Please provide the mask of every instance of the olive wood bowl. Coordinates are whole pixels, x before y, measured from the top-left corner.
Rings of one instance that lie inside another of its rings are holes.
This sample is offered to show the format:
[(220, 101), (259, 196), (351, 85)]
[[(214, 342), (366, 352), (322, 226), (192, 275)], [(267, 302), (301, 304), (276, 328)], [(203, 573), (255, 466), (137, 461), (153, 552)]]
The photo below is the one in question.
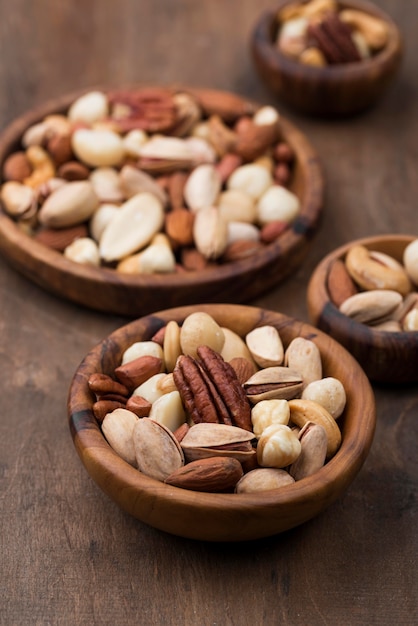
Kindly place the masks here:
[(418, 331), (398, 332), (385, 332), (376, 330), (364, 324), (355, 321), (340, 312), (331, 300), (327, 287), (327, 279), (330, 268), (336, 259), (343, 259), (350, 248), (355, 244), (363, 245), (368, 249), (386, 253), (401, 262), (404, 248), (417, 237), (405, 235), (381, 235), (363, 238), (347, 243), (328, 254), (316, 267), (309, 282), (307, 293), (307, 305), (311, 322), (343, 345), (358, 361), (370, 379), (374, 381), (387, 384), (418, 383)]
[[(345, 491), (361, 468), (371, 446), (375, 425), (375, 410), (374, 397), (369, 381), (360, 367), (347, 351), (327, 335), (307, 324), (290, 318), (280, 313), (242, 305), (209, 304), (196, 307), (182, 307), (155, 313), (132, 322), (120, 328), (91, 350), (77, 369), (70, 387), (68, 405), (69, 423), (74, 445), (87, 471), (101, 489), (125, 511), (148, 525), (172, 534), (194, 539), (213, 541), (242, 541), (271, 536), (301, 524), (319, 514)], [(92, 412), (93, 399), (88, 387), (88, 377), (95, 372), (111, 374), (119, 363), (124, 350), (135, 341), (149, 339), (170, 320), (176, 320), (180, 324), (188, 315), (197, 310), (208, 312), (222, 327), (228, 327), (242, 336), (257, 326), (271, 324), (277, 328), (286, 347), (295, 336), (303, 336), (315, 342), (322, 355), (324, 374), (337, 377), (344, 385), (347, 396), (347, 405), (344, 413), (338, 420), (342, 433), (342, 444), (335, 456), (317, 473), (285, 488), (250, 494), (204, 493), (172, 487), (144, 475), (121, 459), (108, 445)]]
[(278, 28), (277, 11), (293, 1), (285, 0), (276, 9), (263, 12), (251, 33), (250, 46), (255, 66), (267, 87), (278, 97), (299, 112), (313, 116), (335, 118), (357, 114), (375, 104), (382, 96), (392, 81), (400, 65), (402, 54), (402, 41), (400, 31), (392, 18), (374, 4), (361, 0), (343, 0), (338, 4), (344, 8), (358, 9), (384, 20), (389, 26), (389, 41), (386, 47), (371, 58), (354, 63), (334, 65), (323, 67), (308, 66), (286, 56), (280, 52), (275, 44)]
[[(250, 257), (199, 271), (153, 275), (131, 275), (119, 273), (115, 270), (78, 264), (67, 259), (61, 254), (36, 241), (21, 230), (15, 222), (0, 209), (0, 251), (9, 264), (39, 286), (54, 294), (89, 308), (103, 312), (135, 317), (166, 307), (195, 304), (199, 302), (246, 302), (276, 285), (294, 272), (303, 261), (319, 224), (322, 210), (324, 187), (322, 168), (317, 154), (305, 135), (285, 119), (281, 119), (282, 137), (292, 148), (295, 154), (295, 164), (290, 189), (297, 194), (301, 202), (301, 211), (295, 222), (275, 240)], [(0, 136), (0, 168), (10, 153), (18, 149), (20, 139), (27, 128), (48, 114), (66, 111), (70, 104), (86, 90), (53, 100), (15, 120)], [(227, 92), (204, 90), (213, 100)], [(203, 90), (184, 88), (199, 97)], [(258, 105), (242, 98), (243, 102), (250, 104), (251, 108)]]

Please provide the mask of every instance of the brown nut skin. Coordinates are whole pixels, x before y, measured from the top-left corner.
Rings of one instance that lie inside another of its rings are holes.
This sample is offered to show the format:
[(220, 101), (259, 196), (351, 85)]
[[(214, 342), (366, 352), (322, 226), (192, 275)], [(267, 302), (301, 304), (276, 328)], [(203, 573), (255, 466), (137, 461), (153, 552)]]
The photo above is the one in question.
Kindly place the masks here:
[(154, 375), (161, 372), (162, 360), (163, 359), (149, 355), (144, 355), (116, 368), (114, 372), (117, 379), (131, 391), (132, 391)]
[(327, 279), (327, 286), (330, 298), (334, 305), (338, 307), (348, 298), (357, 293), (358, 290), (355, 284), (347, 270), (346, 266), (343, 260), (337, 258), (330, 267)]
[(98, 395), (111, 394), (118, 394), (122, 396), (128, 396), (129, 394), (128, 388), (124, 385), (117, 381), (116, 381), (108, 375), (103, 373), (95, 372), (89, 377), (88, 382), (89, 389)]
[(31, 175), (33, 169), (26, 155), (23, 151), (18, 151), (8, 156), (5, 161), (3, 167), (3, 178), (7, 181), (15, 181), (23, 183), (23, 181)]
[(232, 490), (243, 475), (242, 467), (240, 462), (233, 458), (225, 457), (210, 457), (190, 462), (174, 472), (166, 478), (164, 482), (171, 485), (185, 489), (208, 492), (222, 492)]
[(101, 399), (94, 403), (92, 409), (93, 409), (93, 413), (96, 419), (100, 423), (102, 423), (104, 419), (107, 414), (112, 412), (116, 409), (121, 408), (126, 408), (125, 402), (121, 402), (114, 400), (109, 400)]

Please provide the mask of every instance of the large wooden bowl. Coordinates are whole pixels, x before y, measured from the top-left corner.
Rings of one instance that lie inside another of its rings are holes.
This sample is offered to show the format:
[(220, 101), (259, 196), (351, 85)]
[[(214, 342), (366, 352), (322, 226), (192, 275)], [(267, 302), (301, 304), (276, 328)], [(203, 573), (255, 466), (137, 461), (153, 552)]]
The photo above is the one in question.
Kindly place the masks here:
[[(132, 322), (113, 333), (88, 354), (76, 372), (70, 388), (68, 407), (70, 429), (76, 449), (87, 471), (101, 489), (124, 510), (140, 520), (156, 528), (179, 536), (210, 541), (242, 541), (274, 535), (303, 523), (317, 515), (340, 496), (353, 480), (365, 460), (372, 442), (375, 424), (374, 396), (367, 378), (357, 363), (344, 348), (328, 336), (309, 325), (292, 319), (279, 313), (248, 306), (220, 304), (178, 308), (157, 313)], [(93, 399), (86, 383), (93, 372), (111, 373), (120, 361), (122, 352), (135, 341), (148, 339), (171, 319), (180, 323), (192, 312), (197, 310), (207, 311), (221, 326), (228, 327), (243, 336), (256, 326), (270, 324), (277, 328), (286, 347), (295, 336), (303, 336), (314, 341), (320, 349), (323, 361), (324, 375), (333, 375), (343, 382), (347, 396), (347, 407), (339, 422), (342, 432), (342, 445), (336, 455), (316, 474), (281, 489), (251, 494), (217, 494), (189, 491), (169, 486), (145, 476), (122, 460), (108, 445), (92, 413)]]
[(404, 249), (416, 237), (405, 235), (382, 235), (369, 237), (346, 243), (329, 254), (319, 263), (312, 275), (308, 286), (307, 301), (310, 318), (313, 324), (342, 344), (359, 362), (371, 380), (378, 382), (391, 384), (418, 383), (418, 331), (400, 332), (393, 333), (374, 330), (370, 327), (352, 320), (340, 312), (330, 299), (327, 287), (327, 278), (331, 266), (336, 259), (343, 259), (352, 245), (356, 244), (365, 245), (368, 249), (386, 253), (401, 262)]
[[(251, 257), (200, 271), (165, 275), (131, 275), (119, 273), (112, 269), (92, 267), (75, 263), (66, 259), (59, 253), (44, 246), (25, 234), (0, 208), (0, 252), (13, 267), (40, 286), (57, 295), (95, 310), (134, 317), (162, 308), (206, 302), (243, 302), (248, 301), (276, 285), (295, 271), (303, 261), (320, 220), (323, 201), (324, 185), (322, 169), (316, 152), (304, 135), (287, 120), (281, 120), (283, 138), (293, 148), (295, 155), (295, 164), (291, 187), (301, 200), (301, 211), (295, 222), (276, 240)], [(53, 100), (14, 121), (0, 136), (0, 168), (7, 156), (18, 148), (20, 139), (26, 128), (42, 119), (45, 115), (55, 112), (64, 112), (80, 93)], [(223, 92), (209, 90), (212, 99)], [(198, 95), (203, 91), (195, 88), (192, 92)]]
[(354, 63), (316, 67), (305, 65), (282, 54), (275, 44), (278, 29), (277, 10), (294, 1), (288, 0), (278, 4), (276, 9), (264, 12), (256, 24), (251, 35), (250, 45), (255, 65), (263, 81), (278, 97), (301, 113), (323, 117), (341, 117), (356, 114), (375, 104), (387, 90), (399, 68), (402, 55), (402, 39), (398, 28), (391, 17), (374, 4), (361, 0), (342, 0), (339, 4), (345, 8), (359, 9), (386, 21), (390, 29), (389, 43), (382, 51), (369, 59)]

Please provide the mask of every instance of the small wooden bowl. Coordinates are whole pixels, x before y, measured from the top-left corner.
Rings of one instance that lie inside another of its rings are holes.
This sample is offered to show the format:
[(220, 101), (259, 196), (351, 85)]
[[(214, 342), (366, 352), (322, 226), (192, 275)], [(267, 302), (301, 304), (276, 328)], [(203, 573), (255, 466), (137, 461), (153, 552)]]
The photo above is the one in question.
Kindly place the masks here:
[[(81, 265), (67, 259), (61, 254), (43, 245), (24, 233), (10, 217), (6, 215), (0, 207), (0, 251), (8, 262), (25, 276), (46, 290), (76, 303), (99, 311), (134, 317), (167, 307), (217, 301), (234, 302), (244, 302), (256, 297), (279, 283), (294, 272), (304, 260), (320, 220), (324, 190), (323, 175), (318, 156), (306, 137), (288, 121), (281, 119), (282, 136), (295, 152), (295, 163), (290, 189), (297, 194), (301, 202), (301, 211), (295, 222), (272, 243), (263, 247), (258, 253), (244, 259), (200, 271), (158, 275), (135, 275), (122, 274), (112, 269)], [(15, 120), (0, 136), (0, 169), (9, 154), (18, 148), (21, 137), (27, 128), (52, 113), (65, 112), (69, 106), (81, 93), (76, 93), (53, 100)], [(204, 90), (213, 101), (226, 93), (214, 90)], [(185, 88), (189, 92), (199, 95), (203, 90)], [(253, 108), (254, 103), (241, 99)]]
[[(156, 313), (135, 321), (118, 329), (89, 353), (76, 371), (70, 388), (68, 407), (70, 429), (76, 449), (87, 471), (101, 489), (125, 511), (148, 525), (175, 535), (207, 541), (238, 541), (255, 539), (273, 535), (299, 525), (316, 516), (343, 493), (359, 471), (371, 446), (375, 424), (374, 396), (367, 378), (355, 360), (333, 339), (309, 325), (292, 319), (279, 313), (248, 306), (219, 304), (177, 308)], [(189, 491), (167, 485), (145, 476), (121, 459), (108, 445), (92, 413), (93, 399), (88, 387), (88, 377), (95, 372), (112, 373), (120, 361), (123, 351), (135, 341), (149, 339), (171, 319), (180, 323), (195, 310), (207, 311), (223, 327), (227, 327), (244, 336), (256, 326), (271, 324), (277, 328), (286, 347), (295, 336), (303, 336), (314, 341), (320, 350), (323, 362), (324, 374), (337, 377), (344, 385), (347, 396), (347, 407), (338, 422), (342, 432), (342, 444), (336, 455), (317, 473), (283, 489), (249, 494), (218, 494)]]
[(310, 318), (313, 324), (342, 344), (359, 362), (371, 380), (382, 383), (397, 384), (408, 384), (418, 382), (418, 332), (399, 332), (393, 333), (374, 330), (370, 327), (352, 320), (340, 312), (330, 299), (327, 287), (327, 278), (331, 266), (336, 259), (343, 259), (352, 245), (357, 244), (363, 245), (369, 249), (386, 253), (401, 262), (404, 248), (417, 237), (403, 235), (380, 235), (361, 239), (347, 243), (327, 255), (318, 265), (312, 275), (307, 289), (307, 302)]
[(393, 79), (400, 65), (402, 54), (402, 42), (399, 29), (389, 15), (373, 4), (362, 0), (339, 1), (341, 7), (361, 10), (387, 22), (390, 32), (388, 44), (382, 51), (369, 59), (354, 63), (319, 67), (305, 65), (282, 54), (275, 44), (278, 28), (277, 14), (279, 9), (293, 2), (287, 1), (280, 4), (277, 9), (263, 13), (252, 32), (250, 44), (255, 65), (263, 81), (278, 97), (301, 113), (323, 117), (341, 117), (356, 114), (375, 104), (384, 93)]

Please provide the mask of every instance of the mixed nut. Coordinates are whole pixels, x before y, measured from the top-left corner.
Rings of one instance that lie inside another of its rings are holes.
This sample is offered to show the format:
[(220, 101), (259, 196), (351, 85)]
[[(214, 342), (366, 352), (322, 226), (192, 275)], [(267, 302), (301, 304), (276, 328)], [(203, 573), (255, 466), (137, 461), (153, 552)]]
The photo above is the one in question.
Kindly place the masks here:
[(284, 54), (304, 64), (319, 67), (330, 65), (358, 62), (374, 55), (380, 51), (387, 45), (389, 34), (388, 26), (386, 22), (361, 10), (346, 8), (335, 0), (310, 0), (306, 2), (297, 2), (288, 4), (279, 10), (277, 18), (279, 26), (276, 40), (278, 49)]
[(244, 493), (272, 489), (295, 482), (318, 471), (337, 451), (341, 443), (341, 433), (336, 420), (343, 414), (346, 404), (346, 394), (343, 384), (334, 377), (323, 377), (321, 354), (313, 340), (297, 336), (285, 347), (275, 326), (265, 325), (255, 328), (243, 338), (230, 329), (220, 326), (208, 313), (196, 311), (185, 318), (181, 325), (172, 319), (149, 340), (135, 342), (123, 352), (120, 365), (110, 374), (93, 373), (87, 382), (94, 396), (93, 412), (109, 444), (126, 461), (146, 475), (170, 485), (199, 491)]
[(140, 88), (135, 90), (111, 92), (91, 91), (76, 99), (66, 112), (49, 115), (26, 130), (21, 139), (21, 148), (8, 156), (4, 163), (0, 198), (5, 212), (38, 241), (62, 253), (69, 259), (79, 263), (112, 268), (127, 274), (191, 271), (248, 257), (276, 239), (295, 219), (301, 208), (299, 198), (287, 188), (291, 180), (295, 156), (292, 149), (282, 136), (279, 113), (271, 106), (256, 107), (233, 94), (206, 90), (191, 91), (159, 88)]
[(389, 332), (418, 331), (418, 239), (415, 239), (404, 249), (402, 263), (386, 253), (370, 250), (362, 245), (353, 245), (348, 251), (344, 258), (336, 259), (331, 265), (327, 279), (327, 286), (331, 301), (338, 307), (341, 312), (358, 322), (369, 325), (374, 329)]

